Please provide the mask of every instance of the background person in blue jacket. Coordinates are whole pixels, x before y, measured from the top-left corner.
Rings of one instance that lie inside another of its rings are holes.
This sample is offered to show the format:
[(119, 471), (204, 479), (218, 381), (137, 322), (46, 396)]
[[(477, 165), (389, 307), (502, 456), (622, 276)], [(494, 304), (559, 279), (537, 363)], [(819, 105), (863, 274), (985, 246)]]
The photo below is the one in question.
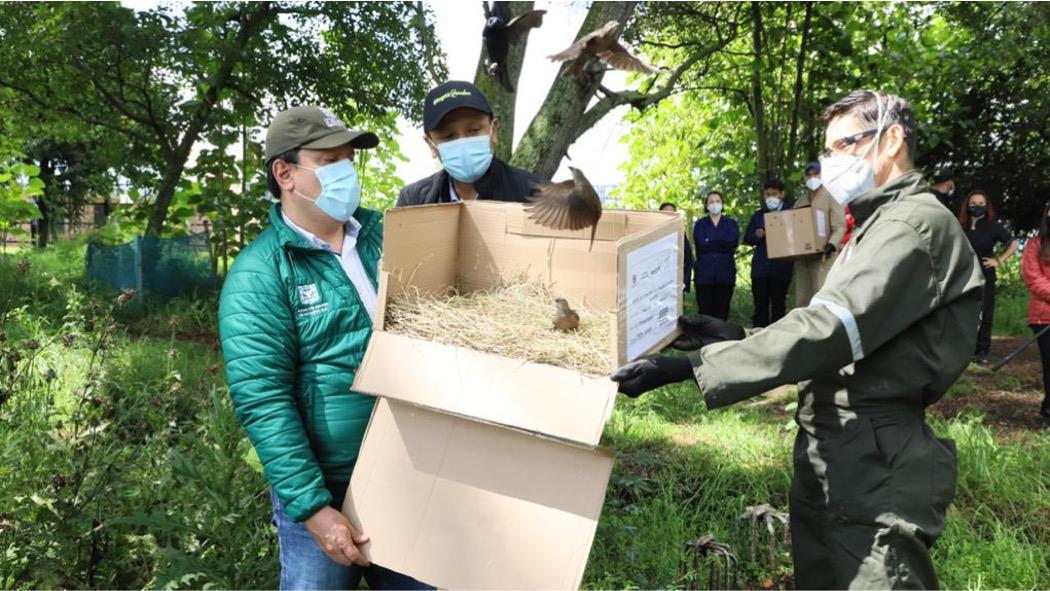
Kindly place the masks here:
[(723, 208), (723, 195), (717, 191), (710, 191), (705, 198), (705, 208), (709, 215), (698, 220), (694, 227), (694, 240), (696, 248), (696, 258), (694, 272), (697, 304), (700, 312), (724, 320), (728, 318), (736, 277), (736, 272), (734, 255), (739, 242), (739, 228), (736, 221), (722, 216)]
[(744, 237), (744, 242), (755, 247), (752, 259), (751, 268), (752, 291), (754, 304), (753, 328), (764, 327), (782, 318), (786, 311), (786, 298), (793, 271), (793, 262), (785, 260), (770, 260), (768, 257), (764, 226), (764, 213), (778, 211), (788, 208), (783, 199), (784, 185), (780, 180), (775, 178), (766, 180), (763, 186), (763, 204), (759, 211), (752, 215)]
[[(692, 282), (692, 272), (694, 264), (693, 249), (688, 236), (685, 236), (683, 244), (684, 252), (684, 274), (683, 278), (684, 292), (689, 293)], [(677, 212), (676, 204), (665, 202), (659, 206), (659, 211), (670, 212)]]

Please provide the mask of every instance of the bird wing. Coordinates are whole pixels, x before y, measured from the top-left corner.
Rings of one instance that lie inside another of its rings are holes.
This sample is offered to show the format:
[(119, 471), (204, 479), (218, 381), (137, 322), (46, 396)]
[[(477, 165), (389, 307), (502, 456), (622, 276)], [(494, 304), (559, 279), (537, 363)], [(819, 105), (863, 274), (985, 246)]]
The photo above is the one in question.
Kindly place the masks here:
[(594, 33), (591, 33), (561, 52), (548, 56), (549, 61), (564, 61), (578, 58), (586, 46), (587, 42)]
[(529, 29), (542, 26), (542, 23), (546, 10), (532, 10), (510, 20), (507, 25), (508, 32), (508, 36), (511, 42), (516, 42), (522, 34), (526, 33)]
[(595, 225), (601, 216), (601, 207), (595, 209), (587, 197), (578, 190), (573, 180), (538, 186), (526, 207), (531, 219), (546, 227), (559, 230), (577, 230)]
[(647, 64), (640, 59), (629, 52), (628, 50), (618, 43), (614, 43), (610, 49), (597, 54), (598, 58), (603, 62), (612, 67), (619, 70), (653, 74), (654, 73), (660, 73), (659, 69)]
[(618, 25), (618, 21), (609, 21), (599, 29), (589, 33), (561, 52), (548, 56), (551, 61), (563, 61), (578, 58), (589, 42), (602, 36), (607, 34)]

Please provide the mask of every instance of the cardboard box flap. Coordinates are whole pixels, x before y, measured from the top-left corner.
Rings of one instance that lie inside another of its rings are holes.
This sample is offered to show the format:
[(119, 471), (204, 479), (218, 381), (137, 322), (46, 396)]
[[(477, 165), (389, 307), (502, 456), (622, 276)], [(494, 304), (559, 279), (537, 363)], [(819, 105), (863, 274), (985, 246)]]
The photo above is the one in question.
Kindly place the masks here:
[(442, 291), (454, 285), (459, 244), (458, 240), (461, 208), (460, 203), (388, 209), (384, 218), (384, 249), (381, 261), (381, 269), (390, 275), (388, 288), (392, 296), (399, 295), (407, 284), (424, 291)]
[(465, 209), (460, 228), (459, 258), (457, 265), (457, 286), (464, 291), (493, 288), (503, 282), (517, 282), (525, 278), (541, 282), (574, 304), (595, 306), (608, 311), (614, 310), (616, 283), (616, 242), (596, 241), (591, 249), (588, 241), (516, 234), (507, 231), (507, 219), (521, 210), (509, 206), (502, 209), (476, 207), (472, 205)]
[(523, 433), (382, 399), (378, 402), (365, 437), (343, 509), (353, 524), (372, 538), (361, 550), (373, 562), (443, 589), (577, 589), (582, 579), (612, 467), (612, 459), (607, 453), (562, 444)]
[(616, 385), (606, 377), (588, 377), (568, 369), (523, 361), (384, 332), (374, 332), (354, 382), (353, 390), (511, 427), (589, 445), (598, 445), (605, 424), (611, 415), (616, 395)]

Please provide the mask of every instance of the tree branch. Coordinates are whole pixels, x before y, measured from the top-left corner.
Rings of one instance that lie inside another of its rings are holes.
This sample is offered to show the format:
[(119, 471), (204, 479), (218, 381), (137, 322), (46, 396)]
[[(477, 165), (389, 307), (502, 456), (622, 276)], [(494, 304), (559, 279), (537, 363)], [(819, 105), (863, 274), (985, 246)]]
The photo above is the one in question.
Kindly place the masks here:
[(89, 124), (109, 129), (124, 134), (130, 138), (148, 145), (156, 143), (155, 139), (136, 131), (86, 114), (70, 106), (54, 101), (45, 100), (32, 91), (7, 80), (0, 79), (0, 85), (20, 93), (28, 98), (37, 106), (45, 110), (53, 109), (70, 114)]
[(717, 43), (700, 52), (695, 53), (673, 70), (667, 80), (659, 90), (648, 92), (637, 92), (631, 91), (615, 92), (599, 84), (599, 88), (605, 96), (584, 113), (585, 123), (589, 117), (596, 117), (595, 122), (614, 108), (625, 104), (629, 104), (638, 109), (643, 110), (670, 96), (684, 74), (694, 66), (725, 47), (734, 39), (730, 36), (722, 39)]
[[(427, 32), (425, 13), (422, 1), (418, 1), (413, 4), (417, 14), (419, 35), (426, 61), (427, 70), (432, 80), (435, 84), (441, 82), (441, 80), (434, 61), (434, 53), (432, 44)], [(482, 2), (487, 20), (490, 13), (487, 2)]]

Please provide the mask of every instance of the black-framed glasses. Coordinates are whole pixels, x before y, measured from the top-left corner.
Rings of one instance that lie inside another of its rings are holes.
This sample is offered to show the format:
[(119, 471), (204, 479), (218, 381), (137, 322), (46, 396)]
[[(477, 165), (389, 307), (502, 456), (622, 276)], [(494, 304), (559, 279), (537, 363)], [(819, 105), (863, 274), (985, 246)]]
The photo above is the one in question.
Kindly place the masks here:
[(843, 152), (850, 147), (869, 137), (875, 136), (878, 132), (878, 128), (872, 128), (852, 135), (841, 138), (832, 143), (832, 147), (824, 152), (820, 157), (827, 158), (837, 153)]

